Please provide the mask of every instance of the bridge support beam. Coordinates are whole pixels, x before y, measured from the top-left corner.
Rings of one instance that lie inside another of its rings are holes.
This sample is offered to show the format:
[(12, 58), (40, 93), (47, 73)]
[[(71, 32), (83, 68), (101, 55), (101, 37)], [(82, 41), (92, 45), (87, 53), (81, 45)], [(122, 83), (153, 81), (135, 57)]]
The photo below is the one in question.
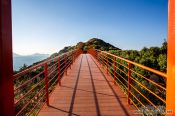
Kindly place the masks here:
[(174, 91), (175, 85), (175, 46), (174, 48), (175, 42), (175, 0), (169, 0), (168, 7), (168, 47), (167, 68), (167, 85), (166, 102), (166, 110), (167, 115), (175, 115), (175, 101), (174, 103), (175, 97), (175, 89)]
[(13, 74), (12, 51), (12, 28), (11, 9), (11, 0), (0, 0), (0, 116), (13, 116), (14, 114), (14, 99), (13, 82)]

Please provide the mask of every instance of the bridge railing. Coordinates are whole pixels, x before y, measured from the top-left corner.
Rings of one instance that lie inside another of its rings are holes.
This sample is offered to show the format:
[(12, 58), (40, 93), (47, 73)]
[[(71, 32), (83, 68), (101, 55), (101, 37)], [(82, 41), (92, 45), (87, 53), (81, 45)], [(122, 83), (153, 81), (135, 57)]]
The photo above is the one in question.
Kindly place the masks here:
[(48, 103), (46, 104), (49, 105), (49, 96), (55, 87), (57, 83), (61, 84), (62, 75), (67, 74), (67, 69), (72, 67), (71, 66), (71, 65), (77, 57), (81, 54), (81, 50), (75, 50), (68, 52), (58, 56), (50, 59), (46, 59), (46, 60), (40, 63), (18, 73), (14, 75), (14, 89), (15, 99), (14, 97), (15, 105), (14, 103), (15, 110), (15, 114), (18, 115), (36, 115), (44, 104), (44, 103)]
[(166, 81), (167, 75), (164, 73), (151, 68), (145, 66), (134, 62), (104, 51), (97, 50), (93, 49), (88, 49), (88, 53), (95, 57), (104, 69), (105, 67), (107, 73), (113, 78), (115, 84), (118, 84), (119, 86), (124, 92), (127, 97), (128, 101), (128, 104), (135, 106), (138, 110), (139, 111), (135, 113), (150, 114), (148, 115), (160, 114), (164, 114), (165, 112), (165, 108), (166, 100), (165, 102), (166, 92)]

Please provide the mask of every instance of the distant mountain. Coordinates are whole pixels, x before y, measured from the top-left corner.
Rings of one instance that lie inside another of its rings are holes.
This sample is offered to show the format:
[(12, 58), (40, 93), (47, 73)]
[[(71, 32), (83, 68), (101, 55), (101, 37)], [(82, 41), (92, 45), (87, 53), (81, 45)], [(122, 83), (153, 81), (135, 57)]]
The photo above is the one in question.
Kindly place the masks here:
[(13, 57), (20, 57), (21, 55), (14, 53), (13, 52)]
[(49, 54), (44, 54), (36, 53), (29, 56), (47, 56), (48, 58)]
[(15, 71), (17, 71), (25, 64), (28, 66), (32, 65), (33, 63), (38, 62), (45, 59), (49, 57), (49, 54), (42, 54), (36, 53), (31, 55), (27, 55), (25, 56), (14, 53), (13, 54), (13, 67)]

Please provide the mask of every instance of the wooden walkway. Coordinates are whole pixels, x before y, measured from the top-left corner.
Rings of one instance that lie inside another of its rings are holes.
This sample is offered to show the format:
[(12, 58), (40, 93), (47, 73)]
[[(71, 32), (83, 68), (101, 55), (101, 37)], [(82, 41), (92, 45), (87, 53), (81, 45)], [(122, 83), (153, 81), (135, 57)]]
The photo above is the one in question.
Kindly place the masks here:
[(94, 58), (93, 58), (88, 54), (83, 54), (79, 56), (79, 57), (73, 65), (71, 70), (68, 70), (68, 75), (63, 77), (61, 86), (57, 85), (57, 86), (52, 94), (51, 93), (50, 100), (50, 106), (44, 105), (38, 115), (41, 116), (69, 116), (73, 115), (78, 116), (111, 116), (109, 115), (117, 116), (121, 116), (134, 115), (135, 109), (128, 105), (127, 103), (127, 99), (126, 97), (117, 85), (114, 85), (112, 80), (107, 74), (103, 73), (103, 69), (101, 69), (99, 64), (98, 64)]

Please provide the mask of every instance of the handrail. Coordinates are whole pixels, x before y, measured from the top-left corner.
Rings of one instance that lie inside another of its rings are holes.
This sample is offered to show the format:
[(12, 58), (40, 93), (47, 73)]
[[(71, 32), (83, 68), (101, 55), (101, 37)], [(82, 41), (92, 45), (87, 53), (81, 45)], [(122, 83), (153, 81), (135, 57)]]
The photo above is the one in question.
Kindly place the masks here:
[(98, 50), (96, 51), (100, 52), (110, 55), (119, 59), (127, 62), (142, 68), (157, 74), (161, 76), (166, 78), (167, 76), (168, 75), (164, 73), (154, 69), (148, 67), (137, 63), (126, 59), (115, 55), (107, 52), (105, 51)]
[[(104, 51), (93, 49), (92, 48), (88, 50), (88, 53), (92, 55), (101, 65), (102, 63), (102, 67), (106, 69), (107, 74), (108, 74), (113, 78), (114, 82), (118, 84), (122, 90), (126, 93), (128, 101), (128, 104), (133, 104), (143, 115), (147, 113), (151, 114), (149, 115), (160, 114), (165, 113), (165, 104), (166, 104), (165, 100), (166, 94), (165, 96), (166, 90), (166, 83), (160, 83), (153, 80), (152, 80), (145, 75), (141, 74), (138, 70), (135, 70), (135, 66), (142, 70), (148, 72), (152, 74), (159, 75), (161, 79), (165, 80), (165, 82), (166, 82), (167, 74), (164, 73), (154, 69), (148, 67), (129, 60), (115, 55), (107, 52), (108, 51)], [(163, 106), (164, 109), (160, 109), (159, 105)]]
[(15, 105), (14, 103), (15, 110), (15, 114), (18, 115), (36, 115), (45, 102), (48, 106), (49, 104), (49, 96), (55, 87), (57, 83), (61, 84), (61, 80), (64, 74), (67, 74), (67, 70), (72, 64), (75, 60), (82, 52), (80, 49), (76, 49), (62, 54), (53, 58), (47, 59), (42, 62), (38, 64), (28, 68), (16, 74), (14, 74), (14, 89), (15, 99), (14, 97)]

